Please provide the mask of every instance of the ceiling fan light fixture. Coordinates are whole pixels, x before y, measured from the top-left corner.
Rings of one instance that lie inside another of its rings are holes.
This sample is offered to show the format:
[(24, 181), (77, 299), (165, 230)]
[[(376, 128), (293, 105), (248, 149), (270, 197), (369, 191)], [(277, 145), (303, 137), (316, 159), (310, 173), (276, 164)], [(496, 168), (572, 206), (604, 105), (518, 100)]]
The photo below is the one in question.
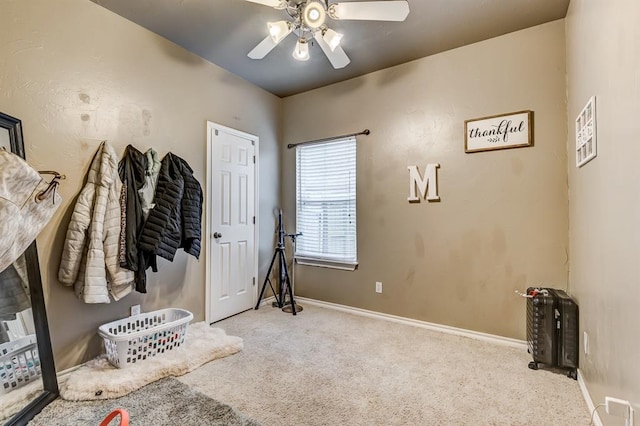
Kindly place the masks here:
[(321, 27), (324, 23), (326, 18), (326, 14), (324, 6), (320, 3), (316, 1), (310, 1), (304, 6), (302, 15), (304, 24), (308, 27), (312, 29), (316, 29)]
[(295, 60), (302, 61), (306, 61), (310, 59), (309, 51), (309, 47), (307, 42), (305, 38), (299, 38), (297, 42), (294, 50), (292, 55)]
[(277, 22), (268, 22), (267, 24), (269, 31), (269, 33), (273, 41), (277, 44), (289, 34), (292, 32), (292, 27), (289, 21), (279, 21)]
[(340, 44), (341, 39), (343, 38), (343, 34), (337, 32), (329, 28), (323, 31), (323, 39), (333, 52)]

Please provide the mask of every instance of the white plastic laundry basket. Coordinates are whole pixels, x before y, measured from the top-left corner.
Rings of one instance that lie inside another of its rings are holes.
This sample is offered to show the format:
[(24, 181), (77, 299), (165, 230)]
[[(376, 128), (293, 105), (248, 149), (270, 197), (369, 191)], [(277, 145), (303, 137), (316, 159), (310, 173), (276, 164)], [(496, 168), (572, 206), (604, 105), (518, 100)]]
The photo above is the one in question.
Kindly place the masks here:
[(123, 368), (171, 350), (183, 344), (186, 335), (188, 323), (193, 319), (193, 314), (187, 310), (170, 308), (137, 315), (105, 324), (99, 327), (98, 333), (104, 340), (107, 357), (110, 363), (119, 368)]
[(41, 368), (38, 353), (36, 336), (33, 334), (6, 343), (0, 344), (0, 395), (5, 394), (34, 380), (41, 376)]

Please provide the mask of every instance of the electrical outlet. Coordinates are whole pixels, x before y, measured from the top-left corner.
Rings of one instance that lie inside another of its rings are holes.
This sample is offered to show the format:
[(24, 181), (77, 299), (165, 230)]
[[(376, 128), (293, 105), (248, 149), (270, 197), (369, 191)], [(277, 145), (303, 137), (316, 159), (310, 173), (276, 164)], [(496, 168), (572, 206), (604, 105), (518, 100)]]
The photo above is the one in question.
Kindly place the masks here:
[(606, 396), (605, 399), (605, 408), (608, 415), (619, 417), (626, 419), (625, 425), (629, 426), (633, 426), (634, 420), (634, 411), (629, 401), (611, 397)]
[(382, 282), (376, 282), (376, 287), (375, 289), (376, 293), (382, 293)]
[(140, 305), (132, 305), (130, 309), (130, 314), (131, 316), (140, 315), (141, 311), (141, 309)]
[(584, 354), (587, 355), (589, 354), (589, 337), (587, 332), (585, 330), (583, 333), (583, 342)]

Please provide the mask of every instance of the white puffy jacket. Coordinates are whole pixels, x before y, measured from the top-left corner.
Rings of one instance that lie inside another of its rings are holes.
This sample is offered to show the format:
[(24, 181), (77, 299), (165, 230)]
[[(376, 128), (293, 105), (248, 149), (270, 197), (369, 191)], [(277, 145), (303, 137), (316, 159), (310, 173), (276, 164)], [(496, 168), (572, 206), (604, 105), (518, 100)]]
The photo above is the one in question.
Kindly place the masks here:
[(77, 296), (87, 303), (110, 303), (109, 294), (117, 301), (131, 292), (134, 285), (134, 273), (120, 267), (118, 259), (119, 240), (121, 224), (121, 213), (119, 200), (122, 184), (118, 174), (118, 158), (112, 146), (106, 142), (103, 142), (92, 162), (87, 178), (87, 182), (78, 197), (67, 232), (58, 275), (59, 281), (66, 285), (73, 285)]

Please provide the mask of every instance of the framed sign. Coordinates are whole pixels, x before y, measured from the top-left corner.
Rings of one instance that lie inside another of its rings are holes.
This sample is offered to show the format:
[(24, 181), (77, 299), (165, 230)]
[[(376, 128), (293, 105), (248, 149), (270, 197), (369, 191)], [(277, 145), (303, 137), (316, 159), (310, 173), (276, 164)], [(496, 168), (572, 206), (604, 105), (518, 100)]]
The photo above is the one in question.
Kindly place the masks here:
[(517, 112), (467, 120), (465, 122), (465, 152), (470, 153), (491, 150), (533, 146), (533, 111), (518, 111)]

